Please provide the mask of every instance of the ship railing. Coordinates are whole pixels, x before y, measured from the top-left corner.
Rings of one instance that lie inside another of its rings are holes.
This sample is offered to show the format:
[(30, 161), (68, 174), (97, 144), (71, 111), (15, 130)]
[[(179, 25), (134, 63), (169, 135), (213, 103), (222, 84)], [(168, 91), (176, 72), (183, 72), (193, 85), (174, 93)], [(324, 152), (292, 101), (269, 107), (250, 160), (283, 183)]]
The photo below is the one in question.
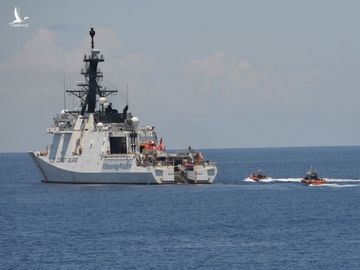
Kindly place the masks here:
[(140, 166), (144, 167), (155, 166), (163, 167), (174, 166), (174, 162), (172, 161), (161, 161), (145, 160), (141, 160), (137, 159), (137, 165)]
[(195, 162), (194, 166), (195, 165), (201, 165), (205, 167), (206, 166), (216, 166), (216, 162), (207, 160), (204, 160), (199, 163)]
[(156, 161), (154, 165), (157, 166), (162, 166), (166, 167), (170, 166), (174, 166), (174, 162), (172, 161)]
[(72, 133), (71, 126), (62, 127), (56, 126), (52, 126), (54, 127), (50, 127), (46, 129), (46, 132), (50, 134), (61, 133)]
[(208, 165), (216, 166), (217, 165), (215, 161), (205, 161), (207, 164)]
[(107, 159), (112, 159), (127, 158), (133, 158), (136, 156), (133, 154), (102, 154), (102, 158)]
[(33, 153), (37, 156), (47, 156), (49, 152), (46, 150), (44, 151), (36, 151)]

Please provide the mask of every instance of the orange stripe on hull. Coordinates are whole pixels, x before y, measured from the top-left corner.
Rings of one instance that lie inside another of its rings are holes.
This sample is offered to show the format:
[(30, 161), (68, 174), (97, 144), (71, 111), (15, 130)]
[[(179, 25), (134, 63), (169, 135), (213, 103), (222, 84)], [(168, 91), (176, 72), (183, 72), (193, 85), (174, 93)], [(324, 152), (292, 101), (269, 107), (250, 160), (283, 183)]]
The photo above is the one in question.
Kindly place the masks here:
[(258, 181), (263, 180), (268, 178), (266, 177), (261, 178), (253, 176), (249, 176), (249, 178), (257, 182)]
[(312, 180), (303, 180), (305, 179), (301, 180), (302, 183), (306, 185), (321, 185), (326, 183), (328, 182), (324, 179)]

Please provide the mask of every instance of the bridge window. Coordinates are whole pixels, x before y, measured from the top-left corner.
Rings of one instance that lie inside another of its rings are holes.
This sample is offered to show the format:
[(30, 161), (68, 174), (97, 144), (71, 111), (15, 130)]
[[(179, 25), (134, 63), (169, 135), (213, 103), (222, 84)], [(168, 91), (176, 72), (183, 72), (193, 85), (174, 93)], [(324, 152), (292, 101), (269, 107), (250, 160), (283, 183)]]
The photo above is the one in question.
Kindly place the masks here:
[(127, 152), (127, 148), (126, 137), (110, 137), (110, 146), (111, 154), (126, 154)]

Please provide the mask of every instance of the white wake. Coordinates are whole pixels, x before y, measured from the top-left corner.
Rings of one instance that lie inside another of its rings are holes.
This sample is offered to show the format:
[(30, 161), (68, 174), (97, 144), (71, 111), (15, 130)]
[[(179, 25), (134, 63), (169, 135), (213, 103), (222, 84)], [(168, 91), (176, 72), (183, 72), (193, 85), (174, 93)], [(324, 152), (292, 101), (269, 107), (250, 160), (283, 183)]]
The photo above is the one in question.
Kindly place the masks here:
[(247, 178), (243, 180), (246, 182), (250, 182), (257, 183), (255, 182), (266, 183), (283, 182), (287, 183), (288, 182), (298, 182), (300, 183), (302, 178), (273, 178), (269, 177), (265, 179), (263, 179), (259, 181), (255, 181), (248, 177)]
[[(327, 183), (320, 185), (309, 185), (312, 186), (318, 186), (337, 187), (351, 187), (360, 186), (360, 179), (345, 179), (329, 178), (325, 178), (327, 182)], [(269, 178), (258, 181), (255, 181), (248, 177), (244, 179), (245, 182), (254, 183), (301, 183), (302, 178), (273, 178), (269, 177)]]

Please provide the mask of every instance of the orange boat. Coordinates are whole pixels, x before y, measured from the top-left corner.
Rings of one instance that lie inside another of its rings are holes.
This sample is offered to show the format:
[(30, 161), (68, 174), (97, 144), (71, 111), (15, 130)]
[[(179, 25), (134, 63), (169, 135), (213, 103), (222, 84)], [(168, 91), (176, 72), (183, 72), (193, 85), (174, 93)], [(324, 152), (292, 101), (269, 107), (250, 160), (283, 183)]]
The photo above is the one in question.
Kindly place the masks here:
[(261, 180), (267, 179), (268, 177), (264, 174), (263, 174), (261, 170), (257, 170), (256, 172), (251, 174), (249, 177), (251, 179), (257, 182)]
[(326, 179), (322, 178), (320, 178), (315, 170), (311, 168), (306, 174), (302, 180), (301, 179), (301, 183), (305, 184), (306, 185), (321, 185), (327, 183)]

